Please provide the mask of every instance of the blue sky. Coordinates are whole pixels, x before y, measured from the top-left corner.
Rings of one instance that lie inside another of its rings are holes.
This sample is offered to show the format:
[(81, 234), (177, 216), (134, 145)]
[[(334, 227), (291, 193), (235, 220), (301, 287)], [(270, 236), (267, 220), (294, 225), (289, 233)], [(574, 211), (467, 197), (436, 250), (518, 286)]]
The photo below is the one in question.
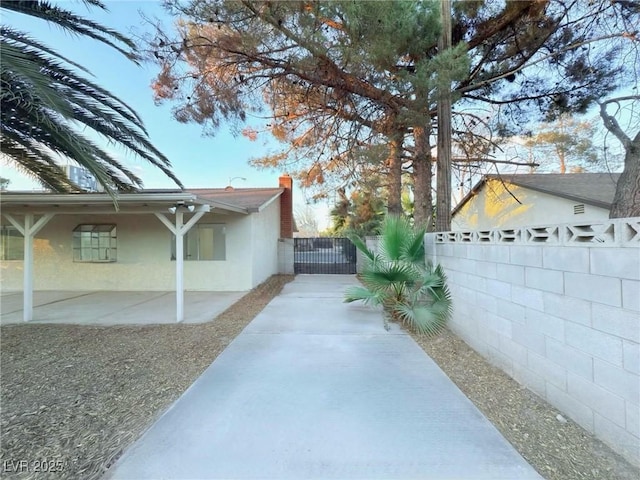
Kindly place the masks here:
[[(248, 159), (262, 155), (267, 151), (277, 148), (277, 144), (265, 145), (265, 140), (250, 141), (242, 136), (232, 136), (229, 128), (223, 125), (214, 137), (202, 135), (202, 127), (196, 124), (180, 124), (172, 118), (169, 104), (155, 106), (150, 85), (157, 70), (155, 66), (148, 64), (138, 67), (116, 51), (95, 41), (70, 35), (54, 25), (11, 12), (3, 11), (2, 22), (27, 32), (64, 55), (89, 69), (98, 83), (134, 108), (142, 118), (148, 130), (151, 142), (171, 160), (174, 172), (186, 187), (225, 187), (233, 177), (243, 177), (247, 180), (236, 179), (231, 183), (236, 187), (270, 187), (278, 185), (278, 178), (282, 172), (258, 170), (248, 165)], [(135, 0), (105, 1), (110, 12), (102, 12), (95, 8), (88, 10), (80, 0), (61, 2), (64, 6), (98, 22), (124, 33), (140, 32), (148, 28), (138, 11), (142, 11), (149, 18), (157, 17), (169, 26), (173, 20), (163, 12), (160, 2)], [(175, 188), (175, 184), (160, 171), (132, 155), (126, 155), (124, 151), (110, 147), (143, 180), (145, 188)], [(38, 188), (38, 184), (17, 172), (8, 165), (2, 165), (2, 176), (11, 179), (10, 188), (15, 190)], [(302, 208), (305, 203), (299, 190), (293, 193), (298, 208)]]

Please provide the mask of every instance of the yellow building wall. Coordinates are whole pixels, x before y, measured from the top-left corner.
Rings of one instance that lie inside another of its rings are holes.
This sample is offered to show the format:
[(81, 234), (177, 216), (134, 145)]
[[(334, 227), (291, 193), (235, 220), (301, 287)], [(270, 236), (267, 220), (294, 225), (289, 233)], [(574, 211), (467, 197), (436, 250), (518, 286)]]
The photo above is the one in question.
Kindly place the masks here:
[(503, 183), (497, 180), (488, 180), (481, 190), (466, 203), (452, 218), (452, 231), (481, 230), (499, 228), (511, 228), (525, 226), (568, 223), (579, 221), (589, 222), (608, 219), (608, 210), (584, 204), (584, 214), (574, 214), (574, 206), (581, 203), (518, 186), (507, 184), (507, 189)]

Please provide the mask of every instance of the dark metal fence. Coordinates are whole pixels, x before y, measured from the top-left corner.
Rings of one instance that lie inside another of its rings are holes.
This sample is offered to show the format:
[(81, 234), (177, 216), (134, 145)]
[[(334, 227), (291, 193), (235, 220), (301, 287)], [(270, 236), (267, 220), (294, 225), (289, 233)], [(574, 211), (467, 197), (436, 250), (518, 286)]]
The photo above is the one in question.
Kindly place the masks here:
[(356, 274), (356, 246), (347, 238), (321, 237), (315, 238), (294, 238), (294, 272), (305, 274)]

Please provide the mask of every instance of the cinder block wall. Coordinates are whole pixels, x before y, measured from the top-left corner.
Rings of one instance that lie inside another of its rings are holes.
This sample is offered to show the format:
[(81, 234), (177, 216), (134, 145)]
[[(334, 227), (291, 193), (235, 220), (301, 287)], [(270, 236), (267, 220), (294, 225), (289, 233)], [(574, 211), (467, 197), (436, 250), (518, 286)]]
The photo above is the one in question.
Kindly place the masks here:
[(640, 247), (640, 218), (593, 225), (540, 227), (501, 231), (427, 234), (425, 238), (427, 256), (445, 267), (454, 303), (454, 314), (450, 327), (480, 354), (636, 464), (640, 466)]

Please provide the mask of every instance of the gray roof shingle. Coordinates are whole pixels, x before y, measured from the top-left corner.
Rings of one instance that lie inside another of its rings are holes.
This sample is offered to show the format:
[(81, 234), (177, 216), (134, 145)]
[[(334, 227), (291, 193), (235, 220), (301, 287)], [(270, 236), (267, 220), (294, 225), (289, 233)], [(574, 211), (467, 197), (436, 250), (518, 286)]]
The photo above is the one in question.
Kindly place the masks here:
[(205, 188), (187, 189), (188, 192), (196, 195), (204, 200), (211, 200), (221, 202), (239, 207), (245, 208), (250, 212), (256, 212), (260, 210), (267, 204), (274, 200), (282, 194), (284, 190), (283, 188), (228, 188)]
[(617, 183), (620, 176), (620, 173), (574, 173), (572, 174), (527, 174), (485, 175), (461, 201), (453, 210), (454, 214), (477, 192), (483, 187), (487, 180), (501, 180), (507, 183), (591, 205), (609, 209), (613, 201)]

